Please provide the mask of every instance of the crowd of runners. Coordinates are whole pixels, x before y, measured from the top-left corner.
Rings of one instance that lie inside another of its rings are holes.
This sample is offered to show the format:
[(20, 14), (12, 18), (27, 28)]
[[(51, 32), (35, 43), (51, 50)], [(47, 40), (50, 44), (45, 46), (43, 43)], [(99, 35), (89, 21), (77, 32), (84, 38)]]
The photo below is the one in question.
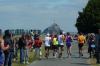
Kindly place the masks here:
[[(72, 44), (72, 42), (75, 41), (79, 42), (77, 43), (79, 51), (79, 57), (82, 57), (83, 55), (83, 48), (84, 44), (86, 44), (88, 48), (88, 52), (90, 56), (89, 55), (90, 59), (93, 55), (94, 58), (96, 55), (96, 51), (95, 53), (96, 48), (96, 44), (95, 46), (97, 40), (96, 37), (97, 36), (93, 33), (90, 33), (86, 35), (84, 35), (84, 34), (80, 32), (79, 34), (73, 35), (68, 32), (67, 33), (63, 32), (61, 32), (58, 34), (53, 33), (53, 34), (48, 33), (43, 37), (36, 32), (31, 32), (30, 34), (26, 34), (24, 33), (20, 36), (22, 37), (17, 38), (13, 38), (13, 34), (9, 32), (11, 31), (7, 30), (7, 32), (6, 30), (4, 36), (2, 35), (0, 35), (0, 66), (12, 66), (12, 60), (14, 59), (18, 60), (18, 50), (20, 50), (20, 63), (23, 64), (29, 64), (29, 52), (33, 50), (34, 50), (34, 52), (35, 56), (39, 59), (43, 59), (42, 58), (41, 54), (42, 56), (43, 54), (46, 59), (50, 59), (49, 58), (50, 51), (52, 51), (52, 54), (54, 58), (62, 58), (63, 52), (66, 51), (66, 55), (67, 57), (71, 57), (72, 53), (71, 50), (72, 47), (73, 49)], [(40, 47), (45, 48), (45, 54), (42, 53), (41, 49), (42, 48)], [(100, 59), (97, 59), (97, 62), (100, 63)], [(63, 48), (66, 47), (67, 49), (67, 50)]]

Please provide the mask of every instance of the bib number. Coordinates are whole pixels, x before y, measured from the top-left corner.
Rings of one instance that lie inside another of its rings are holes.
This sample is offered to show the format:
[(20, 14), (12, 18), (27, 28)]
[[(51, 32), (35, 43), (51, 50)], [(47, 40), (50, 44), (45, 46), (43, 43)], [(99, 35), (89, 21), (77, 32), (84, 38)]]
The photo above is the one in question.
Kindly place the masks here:
[(92, 48), (95, 48), (95, 45), (91, 45)]

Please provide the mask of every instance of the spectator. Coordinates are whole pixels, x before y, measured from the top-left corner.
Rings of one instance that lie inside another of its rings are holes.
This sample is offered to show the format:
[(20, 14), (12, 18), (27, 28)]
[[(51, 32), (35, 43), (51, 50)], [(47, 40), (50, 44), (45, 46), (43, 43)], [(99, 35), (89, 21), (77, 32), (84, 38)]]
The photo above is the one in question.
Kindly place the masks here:
[(4, 50), (5, 59), (4, 66), (12, 66), (12, 62), (14, 50), (14, 44), (12, 40), (12, 35), (9, 30), (7, 30), (5, 31), (4, 40), (4, 45), (6, 48), (8, 44), (9, 45), (9, 49), (5, 51)]
[(0, 66), (4, 66), (4, 55), (3, 51), (8, 50), (9, 49), (9, 45), (8, 44), (5, 48), (4, 45), (4, 41), (2, 35), (0, 35)]
[(26, 47), (25, 49), (26, 45), (25, 34), (22, 34), (21, 38), (19, 39), (18, 44), (20, 51), (20, 63), (26, 64), (25, 63), (25, 51)]

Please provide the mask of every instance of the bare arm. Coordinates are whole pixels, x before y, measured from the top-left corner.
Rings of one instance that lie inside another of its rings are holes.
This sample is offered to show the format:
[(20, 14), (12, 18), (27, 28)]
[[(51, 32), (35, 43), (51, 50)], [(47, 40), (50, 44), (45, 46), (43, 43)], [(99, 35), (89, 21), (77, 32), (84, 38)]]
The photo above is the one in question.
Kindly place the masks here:
[(1, 40), (1, 49), (5, 50), (9, 49), (9, 45), (6, 46), (8, 47), (4, 47), (4, 40)]

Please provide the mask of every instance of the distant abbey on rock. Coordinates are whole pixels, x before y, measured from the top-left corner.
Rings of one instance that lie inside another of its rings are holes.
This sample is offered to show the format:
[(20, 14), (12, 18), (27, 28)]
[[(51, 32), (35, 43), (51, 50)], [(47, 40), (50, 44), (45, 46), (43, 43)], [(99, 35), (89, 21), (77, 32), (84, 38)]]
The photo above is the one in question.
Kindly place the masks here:
[(43, 33), (46, 33), (44, 34), (48, 33), (52, 34), (53, 33), (59, 34), (62, 30), (59, 25), (58, 25), (55, 23), (53, 23), (53, 24), (44, 30)]

